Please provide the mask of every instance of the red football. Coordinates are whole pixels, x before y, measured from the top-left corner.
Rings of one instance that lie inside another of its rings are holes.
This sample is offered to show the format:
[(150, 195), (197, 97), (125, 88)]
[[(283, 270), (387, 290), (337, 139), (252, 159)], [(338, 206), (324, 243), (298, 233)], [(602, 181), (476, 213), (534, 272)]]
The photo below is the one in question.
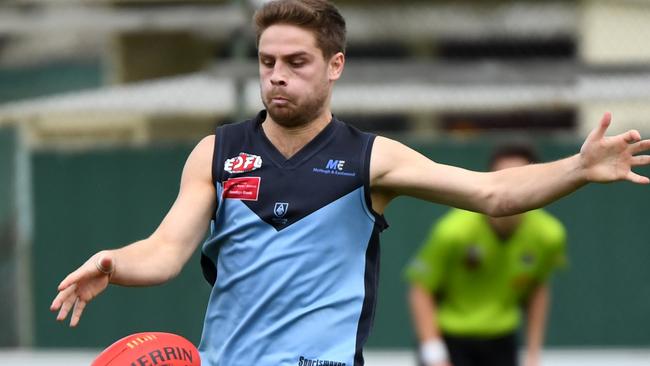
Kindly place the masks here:
[(93, 362), (91, 366), (151, 366), (155, 365), (162, 366), (200, 366), (201, 362), (199, 356), (198, 351), (194, 345), (186, 339), (178, 335), (169, 333), (157, 332), (145, 332), (130, 335), (117, 341), (103, 351)]

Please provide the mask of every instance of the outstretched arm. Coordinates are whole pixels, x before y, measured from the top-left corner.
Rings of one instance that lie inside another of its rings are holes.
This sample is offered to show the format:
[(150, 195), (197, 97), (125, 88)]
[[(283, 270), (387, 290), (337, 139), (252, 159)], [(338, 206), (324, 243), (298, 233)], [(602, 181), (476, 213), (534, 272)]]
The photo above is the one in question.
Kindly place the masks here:
[(58, 311), (57, 320), (64, 320), (72, 309), (70, 325), (76, 326), (86, 304), (100, 293), (111, 283), (128, 286), (140, 286), (160, 284), (176, 276), (180, 271), (205, 235), (215, 203), (215, 190), (212, 183), (211, 170), (214, 135), (203, 139), (190, 154), (184, 167), (178, 197), (159, 226), (150, 237), (118, 249), (102, 251), (94, 255), (84, 264), (65, 278), (58, 287), (58, 293), (51, 306), (51, 311)]
[(611, 121), (611, 115), (606, 113), (597, 128), (593, 130), (584, 143), (579, 154), (551, 163), (529, 165), (486, 173), (476, 172), (433, 162), (415, 151), (393, 140), (378, 137), (374, 145), (371, 160), (371, 183), (374, 209), (381, 212), (388, 202), (398, 195), (407, 195), (447, 205), (484, 213), (493, 216), (505, 216), (523, 212), (546, 205), (574, 191), (589, 182), (609, 182), (624, 180), (647, 185), (650, 180), (633, 172), (632, 167), (650, 164), (650, 155), (634, 156), (650, 148), (650, 140), (642, 140), (639, 132), (633, 130), (616, 136), (604, 136)]

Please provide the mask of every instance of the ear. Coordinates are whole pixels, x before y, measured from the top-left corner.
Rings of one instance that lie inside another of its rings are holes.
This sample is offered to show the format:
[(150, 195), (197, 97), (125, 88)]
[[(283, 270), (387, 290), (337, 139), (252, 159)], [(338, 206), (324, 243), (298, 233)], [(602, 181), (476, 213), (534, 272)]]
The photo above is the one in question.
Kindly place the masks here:
[(328, 76), (330, 81), (334, 81), (339, 79), (343, 71), (345, 62), (345, 56), (342, 52), (338, 52), (330, 58), (328, 66)]

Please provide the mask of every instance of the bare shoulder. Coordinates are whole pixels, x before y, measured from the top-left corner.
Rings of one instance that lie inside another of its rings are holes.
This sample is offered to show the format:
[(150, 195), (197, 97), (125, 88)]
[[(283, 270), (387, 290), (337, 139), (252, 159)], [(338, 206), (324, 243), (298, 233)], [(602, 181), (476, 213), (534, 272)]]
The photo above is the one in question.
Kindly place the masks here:
[(377, 182), (389, 172), (392, 166), (393, 162), (397, 160), (399, 155), (403, 154), (403, 150), (408, 148), (405, 145), (392, 139), (381, 136), (376, 136), (372, 149), (370, 163), (370, 176), (371, 184)]
[(370, 163), (370, 173), (371, 185), (377, 186), (392, 185), (391, 174), (394, 178), (396, 172), (405, 168), (413, 167), (424, 164), (429, 164), (433, 163), (419, 153), (402, 143), (392, 139), (380, 136), (377, 136), (373, 145)]
[(373, 148), (373, 153), (377, 152), (381, 153), (395, 149), (399, 149), (405, 147), (402, 143), (386, 137), (377, 135), (379, 136), (376, 136)]
[(195, 178), (199, 178), (203, 180), (209, 180), (211, 183), (212, 177), (212, 163), (215, 140), (215, 135), (210, 135), (205, 137), (200, 141), (196, 145), (188, 157), (184, 167), (183, 176), (185, 177), (189, 176)]
[(198, 142), (193, 151), (193, 153), (196, 152), (199, 154), (204, 155), (208, 155), (211, 159), (214, 149), (215, 139), (215, 135), (210, 135), (203, 138)]

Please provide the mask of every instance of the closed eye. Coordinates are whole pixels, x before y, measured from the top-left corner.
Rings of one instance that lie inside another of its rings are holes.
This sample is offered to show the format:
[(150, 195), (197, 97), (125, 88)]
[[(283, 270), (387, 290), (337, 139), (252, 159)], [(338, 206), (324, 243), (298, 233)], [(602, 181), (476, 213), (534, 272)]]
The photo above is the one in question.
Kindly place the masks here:
[(260, 62), (263, 66), (268, 67), (273, 67), (274, 65), (274, 61), (269, 59), (261, 59)]

